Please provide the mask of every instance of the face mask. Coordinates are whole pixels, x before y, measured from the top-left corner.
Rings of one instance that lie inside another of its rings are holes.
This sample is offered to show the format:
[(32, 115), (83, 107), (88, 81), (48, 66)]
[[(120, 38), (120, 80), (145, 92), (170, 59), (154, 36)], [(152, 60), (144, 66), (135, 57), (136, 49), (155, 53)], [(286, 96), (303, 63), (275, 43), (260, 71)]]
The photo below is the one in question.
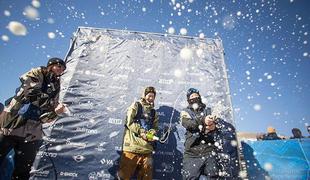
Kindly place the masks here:
[(194, 98), (189, 100), (189, 104), (191, 104), (191, 105), (196, 103), (197, 104), (201, 104), (202, 102), (201, 103), (201, 98), (199, 97)]

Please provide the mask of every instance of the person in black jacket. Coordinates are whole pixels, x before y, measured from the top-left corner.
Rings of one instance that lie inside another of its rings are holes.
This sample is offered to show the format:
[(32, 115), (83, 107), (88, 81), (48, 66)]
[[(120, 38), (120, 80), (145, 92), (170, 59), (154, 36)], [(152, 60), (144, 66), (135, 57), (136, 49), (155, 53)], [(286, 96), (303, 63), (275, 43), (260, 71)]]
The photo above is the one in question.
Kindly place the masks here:
[[(217, 179), (221, 176), (220, 172), (222, 164), (220, 165), (219, 152), (224, 152), (222, 147), (225, 147), (225, 151), (233, 155), (234, 163), (237, 161), (237, 151), (236, 146), (232, 147), (230, 142), (235, 139), (235, 131), (232, 125), (219, 118), (211, 114), (211, 108), (207, 107), (202, 101), (198, 89), (190, 88), (187, 92), (188, 107), (181, 111), (181, 117), (182, 126), (186, 129), (185, 138), (185, 148), (183, 158), (183, 169), (182, 171), (183, 179), (198, 179), (202, 176), (204, 176), (208, 179)], [(238, 165), (229, 165), (229, 169), (237, 169)], [(228, 176), (238, 176), (238, 170)]]
[(57, 119), (58, 115), (65, 111), (65, 105), (59, 102), (60, 84), (60, 77), (66, 68), (65, 62), (59, 58), (50, 58), (46, 67), (42, 67), (34, 68), (24, 74), (20, 77), (21, 84), (19, 88), (17, 88), (16, 93), (13, 97), (8, 99), (5, 103), (5, 107), (3, 111), (0, 115), (0, 166), (5, 159), (7, 154), (13, 149), (15, 151), (14, 162), (14, 169), (12, 179), (29, 179), (31, 167), (34, 161), (36, 155), (42, 142), (42, 124), (51, 122)]
[(297, 139), (304, 138), (304, 136), (302, 134), (301, 130), (297, 128), (293, 128), (292, 131), (293, 136), (289, 138), (292, 139)]

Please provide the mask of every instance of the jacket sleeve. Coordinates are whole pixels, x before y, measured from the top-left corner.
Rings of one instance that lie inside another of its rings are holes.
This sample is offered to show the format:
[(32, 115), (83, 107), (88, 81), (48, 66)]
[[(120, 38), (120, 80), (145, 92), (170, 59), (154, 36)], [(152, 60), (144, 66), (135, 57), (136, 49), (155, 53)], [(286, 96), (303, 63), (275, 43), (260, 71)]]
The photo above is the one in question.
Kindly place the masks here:
[(17, 95), (23, 93), (24, 97), (23, 101), (24, 100), (32, 102), (36, 101), (39, 98), (41, 98), (47, 95), (48, 94), (44, 94), (41, 89), (43, 80), (43, 75), (40, 67), (35, 69), (32, 69), (32, 70), (26, 73), (20, 77), (20, 81), (22, 82), (22, 85)]
[(197, 132), (201, 131), (199, 129), (199, 125), (202, 123), (200, 123), (196, 120), (191, 118), (191, 117), (188, 112), (184, 111), (181, 111), (180, 115), (182, 126), (185, 127), (186, 130), (192, 132)]
[(133, 103), (128, 109), (127, 112), (126, 123), (126, 127), (131, 131), (137, 135), (138, 135), (142, 132), (145, 130), (142, 128), (141, 127), (139, 123), (135, 122), (135, 119), (134, 119), (136, 115), (138, 110), (138, 106), (137, 103)]

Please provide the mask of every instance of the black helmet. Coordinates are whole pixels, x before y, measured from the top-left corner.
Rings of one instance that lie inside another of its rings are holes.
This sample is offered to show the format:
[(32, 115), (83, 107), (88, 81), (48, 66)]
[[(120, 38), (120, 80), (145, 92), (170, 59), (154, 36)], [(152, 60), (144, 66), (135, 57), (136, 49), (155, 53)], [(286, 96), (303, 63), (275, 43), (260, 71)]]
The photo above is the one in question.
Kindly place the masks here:
[(47, 68), (48, 67), (52, 65), (56, 65), (54, 64), (62, 65), (66, 70), (66, 65), (65, 61), (59, 58), (55, 57), (54, 57), (50, 59), (49, 59), (47, 64)]
[(194, 88), (189, 88), (187, 91), (187, 99), (189, 99), (191, 94), (196, 93), (200, 96), (199, 92), (200, 91)]

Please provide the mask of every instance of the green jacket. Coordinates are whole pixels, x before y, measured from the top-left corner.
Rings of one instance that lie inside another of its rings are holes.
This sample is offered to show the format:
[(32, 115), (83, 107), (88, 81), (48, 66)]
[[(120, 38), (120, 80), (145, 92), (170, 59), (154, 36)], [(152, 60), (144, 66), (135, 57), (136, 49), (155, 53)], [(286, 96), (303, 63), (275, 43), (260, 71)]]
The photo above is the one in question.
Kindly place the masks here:
[(60, 90), (60, 81), (58, 77), (53, 76), (49, 73), (47, 71), (46, 67), (38, 67), (40, 68), (35, 68), (29, 71), (20, 77), (21, 85), (17, 90), (15, 96), (11, 99), (9, 103), (5, 108), (3, 112), (0, 117), (0, 134), (7, 135), (12, 135), (22, 137), (30, 137), (29, 141), (30, 140), (34, 140), (41, 139), (42, 135), (42, 119), (36, 120), (30, 118), (30, 119), (25, 120), (23, 116), (19, 112), (25, 104), (30, 104), (38, 109), (36, 116), (40, 116), (45, 113), (49, 113), (53, 115), (50, 116), (56, 118), (57, 116), (54, 110), (58, 103), (59, 94)]
[[(137, 103), (133, 103), (128, 109), (125, 123), (126, 121), (126, 126), (124, 134), (123, 149), (123, 151), (141, 154), (150, 154), (154, 150), (153, 147), (152, 143), (146, 141), (141, 138), (140, 135), (141, 132), (145, 131), (140, 125), (139, 123), (135, 122), (135, 117), (137, 113), (138, 109), (138, 107)], [(150, 113), (151, 110), (154, 109), (154, 105), (151, 105), (145, 102), (146, 101), (142, 99), (138, 102), (140, 102), (143, 108), (143, 112), (146, 113)], [(155, 113), (155, 118), (154, 120), (152, 129), (153, 129), (158, 132), (158, 115), (159, 114)]]

